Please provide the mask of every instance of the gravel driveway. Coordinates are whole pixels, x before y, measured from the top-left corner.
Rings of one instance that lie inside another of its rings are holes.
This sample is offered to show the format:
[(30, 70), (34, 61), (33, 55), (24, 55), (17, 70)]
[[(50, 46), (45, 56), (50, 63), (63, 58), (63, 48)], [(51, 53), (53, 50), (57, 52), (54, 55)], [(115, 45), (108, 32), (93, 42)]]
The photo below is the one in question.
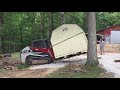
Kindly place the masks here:
[(84, 64), (86, 62), (86, 58), (87, 58), (86, 54), (82, 54), (84, 55), (76, 56), (72, 57), (68, 59), (64, 59), (57, 61), (54, 63), (41, 65), (34, 65), (29, 68), (30, 69), (32, 70), (37, 69), (45, 69), (49, 68), (53, 69), (51, 68), (56, 69), (62, 68), (69, 64), (73, 63), (77, 63)]
[[(81, 65), (85, 63), (86, 61), (87, 56), (86, 54), (82, 54), (84, 55), (75, 56), (68, 59), (64, 59), (60, 61), (56, 61), (55, 63), (40, 65), (34, 65), (29, 68), (26, 70), (20, 70), (9, 72), (5, 74), (3, 73), (4, 74), (0, 74), (0, 77), (5, 78), (12, 78), (10, 77), (17, 78), (37, 78), (44, 77), (50, 73), (51, 73), (59, 69), (60, 68), (62, 68), (67, 65), (73, 63), (81, 64)], [(120, 78), (120, 62), (114, 62), (114, 60), (120, 60), (120, 53), (107, 53), (104, 55), (99, 55), (98, 53), (98, 57), (102, 57), (99, 60), (99, 62), (107, 72), (111, 72), (115, 74), (115, 78)]]
[(107, 72), (112, 72), (115, 76), (116, 78), (120, 78), (120, 62), (114, 62), (114, 60), (120, 60), (120, 53), (107, 53), (104, 55), (98, 55), (98, 56), (103, 58), (99, 59), (99, 63), (103, 65), (103, 68), (105, 68)]
[[(99, 59), (99, 62), (107, 72), (113, 73), (115, 76), (115, 78), (120, 78), (120, 62), (114, 62), (114, 60), (120, 60), (120, 53), (107, 53), (104, 55), (99, 55), (99, 54), (98, 52), (98, 57), (102, 57)], [(30, 67), (30, 69), (33, 69), (31, 70), (36, 69), (40, 69), (51, 68), (56, 69), (56, 70), (65, 66), (71, 63), (77, 63), (84, 64), (86, 61), (87, 55), (86, 54), (82, 54), (84, 55), (75, 56), (68, 59), (64, 59), (60, 61), (62, 62), (47, 64), (43, 65), (39, 65)]]

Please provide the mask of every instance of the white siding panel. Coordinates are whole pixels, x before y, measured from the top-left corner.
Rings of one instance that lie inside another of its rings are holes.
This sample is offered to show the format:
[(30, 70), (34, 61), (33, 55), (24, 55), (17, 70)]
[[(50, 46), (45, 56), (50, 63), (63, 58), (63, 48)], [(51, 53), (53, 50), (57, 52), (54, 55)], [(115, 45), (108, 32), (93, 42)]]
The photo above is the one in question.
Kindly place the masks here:
[(87, 44), (84, 38), (84, 34), (81, 34), (77, 36), (68, 40), (57, 45), (53, 47), (53, 48), (55, 55), (56, 58), (63, 57), (68, 55), (77, 53), (78, 52), (87, 52)]
[[(75, 35), (79, 33), (84, 32), (82, 30), (78, 25), (74, 24), (65, 24), (61, 26), (54, 30), (52, 33), (51, 41), (53, 45), (62, 41)], [(67, 29), (66, 30), (66, 28), (67, 28)]]
[(120, 44), (120, 31), (111, 31), (111, 44)]
[[(54, 30), (51, 37), (51, 43), (52, 43), (55, 56), (55, 58), (64, 57), (71, 54), (75, 54), (79, 52), (87, 52), (87, 39), (85, 33), (83, 31), (78, 25), (74, 24), (65, 24), (60, 27)], [(62, 31), (63, 28), (68, 28), (68, 30), (66, 31)]]

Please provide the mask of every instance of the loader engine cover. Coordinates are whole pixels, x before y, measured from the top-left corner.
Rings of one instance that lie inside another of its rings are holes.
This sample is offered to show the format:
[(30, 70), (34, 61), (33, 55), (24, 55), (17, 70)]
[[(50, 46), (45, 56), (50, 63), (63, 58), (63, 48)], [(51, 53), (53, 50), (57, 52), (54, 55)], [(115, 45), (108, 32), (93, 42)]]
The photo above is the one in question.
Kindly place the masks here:
[(48, 64), (49, 63), (53, 62), (55, 58), (54, 55), (54, 54), (51, 43), (49, 39), (44, 39), (42, 40), (36, 40), (32, 41), (31, 45), (26, 47), (20, 51), (20, 56), (22, 63), (31, 64), (32, 64), (32, 61), (35, 60), (48, 60)]

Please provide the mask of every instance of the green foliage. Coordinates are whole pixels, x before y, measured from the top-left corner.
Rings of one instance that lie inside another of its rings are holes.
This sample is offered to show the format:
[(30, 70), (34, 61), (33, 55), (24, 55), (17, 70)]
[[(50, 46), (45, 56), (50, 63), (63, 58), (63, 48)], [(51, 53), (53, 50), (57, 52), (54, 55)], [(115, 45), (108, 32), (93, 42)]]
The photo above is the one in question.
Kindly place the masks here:
[(105, 28), (115, 25), (120, 25), (120, 13), (118, 12), (98, 12), (96, 16), (98, 17), (96, 17), (97, 21), (97, 31), (98, 31)]
[[(105, 74), (105, 70), (104, 70), (97, 66), (85, 67), (80, 68), (79, 66), (79, 69), (81, 70), (77, 70), (74, 68), (73, 70), (69, 68), (71, 67), (67, 66), (67, 67), (60, 69), (59, 70), (54, 72), (47, 76), (47, 78), (100, 78), (100, 77), (104, 78), (108, 77), (107, 78), (113, 77), (107, 74)], [(101, 75), (102, 73), (102, 77)]]
[(11, 55), (13, 59), (18, 60), (20, 59), (20, 52), (14, 52), (12, 53), (11, 54)]
[[(30, 45), (31, 41), (35, 39), (39, 39), (44, 38), (44, 39), (48, 37), (48, 33), (50, 29), (50, 36), (52, 31), (53, 30), (60, 26), (60, 16), (59, 12), (4, 12), (3, 22), (3, 29), (0, 34), (1, 36), (2, 34), (2, 50), (4, 53), (8, 52), (12, 52), (19, 51), (26, 46)], [(97, 31), (98, 31), (104, 28), (114, 25), (118, 25), (120, 22), (119, 17), (120, 19), (120, 13), (118, 12), (97, 12), (96, 18), (97, 20)], [(64, 16), (65, 18), (65, 23), (68, 24), (77, 24), (86, 32), (87, 32), (86, 21), (86, 13), (84, 12), (65, 12)], [(52, 17), (50, 18), (49, 14), (51, 13)], [(51, 24), (52, 26), (52, 30), (50, 28)], [(43, 26), (43, 31), (42, 28), (42, 24)], [(50, 21), (51, 19), (52, 21), (52, 22)]]
[(25, 64), (22, 64), (15, 66), (19, 69), (26, 69), (30, 67), (30, 66)]
[[(30, 45), (31, 41), (35, 39), (41, 39), (41, 37), (43, 38), (47, 38), (47, 33), (49, 29), (50, 25), (49, 27), (50, 23), (49, 12), (4, 12), (4, 20), (3, 29), (1, 35), (2, 33), (2, 48), (4, 53), (11, 52), (19, 51), (26, 46)], [(75, 23), (79, 24), (83, 22), (82, 18), (83, 14), (84, 13), (75, 12), (75, 14), (74, 14), (70, 12), (66, 12), (65, 17), (66, 22), (64, 23)], [(53, 25), (53, 29), (54, 29), (60, 26), (60, 19), (59, 12), (51, 12), (52, 14)], [(43, 22), (43, 32), (41, 29), (41, 22)], [(50, 34), (51, 36), (51, 31)], [(78, 15), (82, 15), (80, 16)]]
[(0, 67), (0, 74), (3, 73), (1, 74), (6, 73), (9, 71), (5, 69), (1, 69)]

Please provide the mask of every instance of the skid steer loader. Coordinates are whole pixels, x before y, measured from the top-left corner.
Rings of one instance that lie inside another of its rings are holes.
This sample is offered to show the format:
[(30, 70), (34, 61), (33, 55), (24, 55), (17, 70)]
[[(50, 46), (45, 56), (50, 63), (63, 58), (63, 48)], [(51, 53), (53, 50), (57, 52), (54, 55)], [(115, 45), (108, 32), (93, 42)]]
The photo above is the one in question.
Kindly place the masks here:
[(35, 61), (47, 61), (47, 63), (49, 63), (53, 62), (55, 58), (54, 55), (51, 43), (49, 39), (44, 39), (42, 40), (36, 40), (32, 41), (31, 45), (30, 46), (26, 46), (25, 48), (20, 51), (20, 56), (22, 63), (25, 63), (29, 65), (33, 65), (31, 64)]

